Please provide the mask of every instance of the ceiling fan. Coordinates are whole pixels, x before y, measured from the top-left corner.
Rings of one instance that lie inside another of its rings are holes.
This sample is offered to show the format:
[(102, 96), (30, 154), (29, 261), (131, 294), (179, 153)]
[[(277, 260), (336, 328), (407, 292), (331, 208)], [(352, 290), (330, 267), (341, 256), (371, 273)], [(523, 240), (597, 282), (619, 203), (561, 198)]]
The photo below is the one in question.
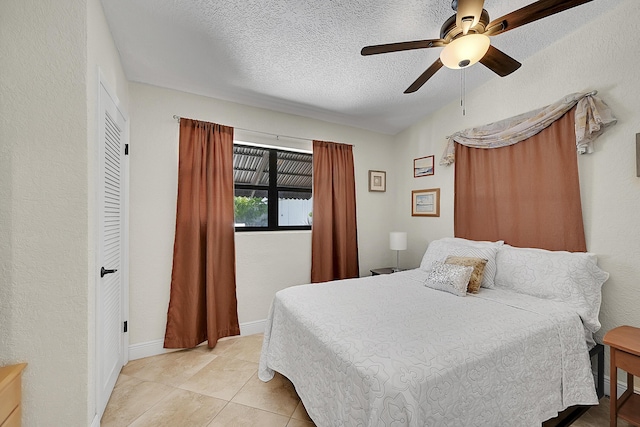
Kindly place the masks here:
[(520, 68), (521, 63), (491, 45), (489, 36), (494, 36), (535, 21), (586, 3), (593, 0), (540, 0), (490, 22), (488, 12), (483, 8), (485, 0), (452, 0), (452, 7), (456, 14), (447, 19), (441, 28), (440, 39), (431, 39), (367, 46), (360, 51), (363, 56), (409, 50), (437, 47), (444, 47), (438, 59), (403, 92), (412, 93), (419, 89), (443, 66), (454, 69), (465, 68), (479, 62), (503, 78)]

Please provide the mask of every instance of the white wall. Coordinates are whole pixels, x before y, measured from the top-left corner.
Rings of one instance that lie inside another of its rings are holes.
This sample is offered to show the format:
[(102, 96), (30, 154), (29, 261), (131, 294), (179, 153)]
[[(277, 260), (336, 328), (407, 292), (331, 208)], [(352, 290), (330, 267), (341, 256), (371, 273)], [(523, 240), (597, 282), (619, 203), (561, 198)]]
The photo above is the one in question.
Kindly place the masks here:
[(0, 111), (0, 274), (0, 365), (22, 362), (29, 364), (24, 373), (23, 394), (23, 425), (90, 425), (95, 415), (95, 346), (94, 335), (95, 239), (94, 174), (95, 168), (97, 68), (101, 68), (106, 79), (124, 103), (128, 102), (128, 85), (102, 11), (100, 0), (79, 0), (55, 3), (32, 1), (5, 1), (0, 4), (0, 56), (2, 60)]
[[(203, 120), (250, 130), (310, 139), (318, 139), (353, 144), (357, 187), (358, 231), (361, 275), (369, 274), (369, 269), (390, 264), (393, 258), (388, 246), (393, 197), (392, 192), (370, 193), (367, 186), (368, 170), (389, 170), (392, 164), (392, 137), (349, 127), (146, 85), (130, 83), (131, 147), (130, 158), (131, 191), (130, 228), (130, 343), (134, 345), (163, 339), (169, 295), (175, 222), (179, 126), (173, 115)], [(239, 319), (242, 325), (265, 320), (274, 292), (285, 287), (310, 282), (310, 232), (292, 232), (236, 233), (237, 288)], [(269, 141), (274, 145), (301, 146), (290, 140), (278, 142), (273, 138)], [(396, 181), (394, 174), (388, 174), (388, 186), (393, 187)], [(250, 133), (242, 131), (242, 139), (251, 138)]]
[[(464, 118), (453, 103), (394, 138), (347, 127), (138, 84), (127, 85), (98, 0), (78, 0), (45, 3), (32, 0), (5, 0), (0, 3), (0, 198), (0, 365), (26, 361), (30, 364), (24, 374), (23, 425), (88, 425), (95, 410), (93, 377), (94, 361), (94, 206), (96, 66), (100, 68), (124, 105), (130, 104), (132, 128), (131, 181), (131, 344), (162, 339), (168, 299), (175, 214), (178, 127), (173, 114), (273, 133), (350, 143), (355, 145), (361, 275), (370, 268), (394, 264), (394, 254), (388, 250), (388, 232), (392, 229), (409, 231), (409, 251), (401, 255), (404, 266), (417, 265), (428, 241), (453, 233), (453, 168), (436, 167), (436, 176), (414, 179), (411, 170), (413, 158), (430, 154), (441, 155), (445, 136), (457, 130), (494, 121), (547, 104), (570, 92), (598, 89), (620, 121), (596, 143), (596, 154), (579, 158), (588, 249), (600, 255), (600, 265), (612, 274), (603, 291), (602, 332), (621, 324), (640, 326), (640, 288), (636, 283), (640, 276), (637, 213), (640, 209), (640, 178), (635, 177), (635, 134), (640, 128), (640, 87), (636, 84), (640, 58), (637, 17), (640, 7), (636, 0), (627, 0), (605, 16), (529, 59), (513, 76), (491, 82), (468, 95), (468, 115)], [(246, 323), (263, 319), (276, 289), (310, 280), (310, 232), (246, 234), (236, 237), (240, 321)], [(410, 189), (442, 187), (441, 218), (412, 218), (409, 214)], [(367, 193), (367, 170), (387, 170), (388, 193)], [(274, 247), (284, 253), (274, 256)]]
[(600, 266), (611, 274), (603, 289), (603, 300), (600, 318), (603, 326), (597, 338), (601, 343), (604, 332), (618, 325), (627, 324), (640, 327), (640, 262), (640, 226), (637, 221), (640, 210), (640, 178), (636, 177), (635, 150), (635, 134), (640, 131), (640, 86), (637, 79), (640, 66), (640, 46), (638, 42), (640, 3), (636, 0), (627, 0), (608, 13), (523, 62), (522, 68), (506, 78), (495, 79), (467, 95), (467, 115), (462, 117), (458, 102), (447, 106), (397, 136), (398, 158), (395, 171), (400, 175), (398, 202), (408, 200), (412, 189), (441, 187), (441, 218), (410, 218), (408, 209), (396, 211), (395, 224), (409, 224), (411, 235), (409, 256), (417, 266), (428, 241), (453, 234), (453, 167), (437, 166), (435, 176), (414, 179), (406, 169), (413, 158), (434, 154), (439, 159), (445, 145), (445, 136), (456, 131), (492, 122), (547, 105), (570, 93), (595, 89), (616, 115), (619, 122), (596, 141), (594, 154), (578, 156), (584, 220), (588, 250), (598, 254)]
[(87, 119), (86, 79), (87, 61), (86, 28), (87, 14), (86, 1), (44, 2), (36, 0), (5, 0), (0, 3), (0, 56), (1, 60), (0, 85), (0, 255), (0, 364), (28, 362), (23, 378), (23, 425), (87, 426), (89, 422), (88, 357), (88, 224)]

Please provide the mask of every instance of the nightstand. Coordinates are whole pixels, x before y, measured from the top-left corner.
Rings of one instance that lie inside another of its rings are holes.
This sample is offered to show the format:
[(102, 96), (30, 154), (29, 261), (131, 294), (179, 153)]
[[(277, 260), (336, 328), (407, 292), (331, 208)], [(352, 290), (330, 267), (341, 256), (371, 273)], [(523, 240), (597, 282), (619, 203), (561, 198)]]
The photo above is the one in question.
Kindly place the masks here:
[[(610, 427), (617, 427), (617, 418), (619, 417), (636, 426), (640, 427), (640, 395), (634, 393), (634, 375), (640, 376), (640, 328), (629, 326), (620, 326), (609, 331), (605, 335), (603, 340), (605, 344), (610, 346)], [(616, 399), (617, 395), (617, 369), (619, 368), (627, 372), (627, 389), (620, 398)]]
[(387, 268), (383, 268), (371, 269), (370, 271), (372, 274), (372, 276), (379, 275), (387, 274), (391, 274), (394, 272), (394, 268), (388, 267)]

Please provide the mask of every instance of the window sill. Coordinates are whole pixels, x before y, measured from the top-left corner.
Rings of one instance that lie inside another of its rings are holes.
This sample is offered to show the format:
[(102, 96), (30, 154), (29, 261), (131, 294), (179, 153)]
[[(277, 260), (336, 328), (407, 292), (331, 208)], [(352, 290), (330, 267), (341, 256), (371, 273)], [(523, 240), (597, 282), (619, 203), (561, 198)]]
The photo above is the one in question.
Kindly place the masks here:
[(235, 233), (236, 235), (240, 234), (241, 235), (270, 235), (293, 234), (310, 234), (312, 230), (276, 230), (254, 231), (255, 230), (247, 231), (237, 231), (236, 229)]

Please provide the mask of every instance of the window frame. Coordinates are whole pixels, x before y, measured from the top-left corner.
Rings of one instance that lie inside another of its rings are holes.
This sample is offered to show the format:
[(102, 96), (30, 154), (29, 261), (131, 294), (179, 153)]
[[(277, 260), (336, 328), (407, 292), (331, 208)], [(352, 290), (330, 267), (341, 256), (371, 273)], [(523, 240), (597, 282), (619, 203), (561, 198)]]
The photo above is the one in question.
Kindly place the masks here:
[[(289, 150), (270, 147), (259, 147), (269, 152), (269, 185), (243, 184), (234, 183), (234, 199), (236, 189), (263, 191), (267, 190), (268, 205), (267, 212), (268, 225), (266, 227), (248, 226), (234, 227), (236, 232), (273, 231), (284, 231), (311, 230), (312, 225), (297, 225), (281, 226), (278, 224), (279, 220), (278, 203), (278, 193), (281, 191), (288, 191), (302, 193), (309, 193), (313, 198), (313, 186), (309, 189), (297, 187), (278, 186), (277, 183), (278, 172), (277, 168), (278, 152), (300, 152), (296, 150)], [(252, 147), (252, 145), (239, 143), (234, 140), (234, 146)], [(313, 153), (308, 153), (313, 161)]]

